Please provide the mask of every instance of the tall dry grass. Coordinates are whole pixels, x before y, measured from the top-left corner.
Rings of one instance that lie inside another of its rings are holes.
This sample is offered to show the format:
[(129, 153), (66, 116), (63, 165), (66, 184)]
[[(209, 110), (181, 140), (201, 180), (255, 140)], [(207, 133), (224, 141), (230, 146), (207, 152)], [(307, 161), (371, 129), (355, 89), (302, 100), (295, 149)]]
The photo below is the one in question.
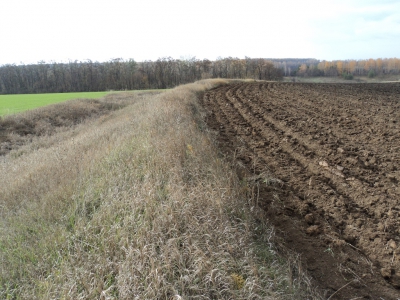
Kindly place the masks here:
[(44, 147), (29, 148), (21, 155), (8, 154), (0, 161), (0, 265), (0, 298), (19, 299), (309, 299), (313, 298), (308, 280), (299, 270), (298, 265), (288, 262), (276, 253), (273, 231), (266, 223), (250, 195), (248, 183), (239, 180), (228, 162), (221, 158), (211, 136), (202, 120), (202, 110), (196, 98), (205, 90), (228, 82), (217, 80), (208, 80), (183, 86), (159, 95), (141, 96), (132, 100), (132, 104), (105, 117), (75, 127), (72, 133), (64, 133)]
[[(70, 131), (72, 127), (91, 119), (106, 115), (112, 111), (120, 109), (131, 103), (133, 98), (137, 98), (143, 96), (143, 92), (141, 93), (137, 92), (134, 94), (127, 92), (125, 93), (118, 93), (110, 94), (100, 99), (78, 99), (50, 105), (27, 111), (17, 114), (0, 117), (0, 155), (6, 154), (13, 150), (19, 149), (22, 146), (27, 144), (31, 146), (36, 144), (31, 142), (38, 137), (47, 136), (52, 136), (64, 131)], [(144, 93), (153, 95), (156, 93), (151, 91), (147, 91)], [(41, 141), (43, 146), (49, 143)]]

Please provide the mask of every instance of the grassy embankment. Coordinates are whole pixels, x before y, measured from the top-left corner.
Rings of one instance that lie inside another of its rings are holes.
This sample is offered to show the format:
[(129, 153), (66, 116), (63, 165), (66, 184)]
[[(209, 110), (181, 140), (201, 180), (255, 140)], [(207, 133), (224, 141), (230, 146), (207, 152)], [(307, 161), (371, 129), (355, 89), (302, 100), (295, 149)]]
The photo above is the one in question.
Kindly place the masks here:
[[(205, 89), (227, 82), (214, 80), (182, 86), (158, 95), (132, 94), (110, 95), (108, 101), (130, 103), (102, 116), (72, 124), (70, 129), (51, 131), (47, 134), (33, 138), (0, 158), (0, 299), (270, 299), (311, 299), (309, 282), (295, 260), (284, 260), (276, 253), (273, 231), (266, 223), (257, 207), (251, 185), (238, 179), (230, 164), (219, 156), (214, 142), (202, 119), (202, 110), (196, 99)], [(45, 114), (57, 112), (57, 105), (40, 110)]]

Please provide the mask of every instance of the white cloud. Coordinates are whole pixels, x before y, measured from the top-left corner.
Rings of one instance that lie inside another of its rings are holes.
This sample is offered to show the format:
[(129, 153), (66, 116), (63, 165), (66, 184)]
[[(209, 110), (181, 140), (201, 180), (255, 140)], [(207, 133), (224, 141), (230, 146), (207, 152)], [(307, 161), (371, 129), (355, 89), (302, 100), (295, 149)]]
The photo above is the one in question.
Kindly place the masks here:
[(346, 1), (343, 6), (337, 4), (342, 1), (338, 1), (333, 11), (333, 12), (313, 21), (313, 27), (316, 28), (315, 34), (313, 39), (319, 56), (328, 59), (348, 59), (353, 58), (357, 59), (385, 57), (394, 57), (400, 53), (400, 24), (399, 20), (400, 8), (400, 3), (393, 1)]
[(7, 28), (1, 32), (0, 63), (17, 63), (21, 61), (29, 63), (39, 61), (78, 59), (106, 60), (117, 57), (141, 60), (170, 56), (177, 58), (186, 55), (214, 59), (219, 56), (254, 57), (314, 57), (323, 59), (344, 58), (362, 58), (369, 53), (383, 57), (393, 56), (395, 49), (399, 53), (399, 20), (400, 7), (398, 1), (312, 0), (299, 1), (295, 0), (272, 0), (268, 1), (252, 0), (229, 1), (225, 0), (149, 0), (145, 1), (133, 0), (78, 0), (63, 1), (45, 0), (15, 0), (0, 2), (0, 28)]

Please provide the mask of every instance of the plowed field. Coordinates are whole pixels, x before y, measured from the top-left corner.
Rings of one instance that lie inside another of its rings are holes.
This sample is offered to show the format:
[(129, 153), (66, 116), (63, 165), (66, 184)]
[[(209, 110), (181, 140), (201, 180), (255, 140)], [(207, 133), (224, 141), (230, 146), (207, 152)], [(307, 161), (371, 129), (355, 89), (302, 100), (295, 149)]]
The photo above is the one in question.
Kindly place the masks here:
[(315, 84), (258, 82), (229, 85), (211, 90), (204, 95), (203, 102), (207, 112), (207, 124), (216, 131), (220, 145), (225, 152), (234, 156), (246, 172), (248, 178), (253, 178), (258, 186), (259, 202), (264, 209), (270, 221), (291, 248), (300, 253), (306, 267), (318, 285), (330, 299), (380, 299), (400, 299), (400, 84)]

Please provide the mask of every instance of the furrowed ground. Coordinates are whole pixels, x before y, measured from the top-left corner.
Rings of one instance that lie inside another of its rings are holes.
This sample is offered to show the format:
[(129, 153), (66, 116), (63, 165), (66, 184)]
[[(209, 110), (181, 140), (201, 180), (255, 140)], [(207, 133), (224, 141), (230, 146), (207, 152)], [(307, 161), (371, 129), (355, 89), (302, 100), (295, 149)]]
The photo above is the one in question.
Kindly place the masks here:
[(197, 100), (205, 91), (218, 85), (225, 85), (227, 81), (205, 81), (181, 87), (159, 95), (131, 94), (110, 95), (97, 101), (78, 101), (47, 107), (24, 114), (5, 117), (0, 121), (2, 153), (0, 159), (0, 299), (321, 299), (313, 289), (295, 255), (284, 258), (278, 255), (273, 229), (267, 226), (264, 211), (256, 207), (257, 191), (252, 179), (239, 180), (231, 164), (220, 156), (213, 139), (204, 122), (204, 112)]
[(208, 112), (207, 124), (216, 130), (219, 144), (238, 161), (239, 172), (246, 176), (251, 175), (258, 186), (257, 200), (288, 245), (300, 253), (307, 268), (330, 299), (400, 299), (400, 293), (400, 126), (400, 84), (315, 84), (261, 82), (257, 83), (242, 83), (219, 87), (204, 94), (203, 104)]

